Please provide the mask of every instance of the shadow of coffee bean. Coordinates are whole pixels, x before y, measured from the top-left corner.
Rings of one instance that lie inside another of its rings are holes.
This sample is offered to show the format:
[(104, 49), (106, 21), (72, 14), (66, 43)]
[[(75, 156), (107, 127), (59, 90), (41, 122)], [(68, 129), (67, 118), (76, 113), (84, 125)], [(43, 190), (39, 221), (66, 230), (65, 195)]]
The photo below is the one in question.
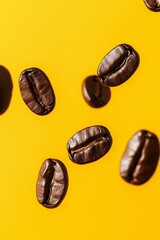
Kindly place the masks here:
[(0, 65), (0, 114), (2, 114), (6, 111), (9, 106), (12, 94), (13, 85), (10, 73), (9, 72), (5, 67)]

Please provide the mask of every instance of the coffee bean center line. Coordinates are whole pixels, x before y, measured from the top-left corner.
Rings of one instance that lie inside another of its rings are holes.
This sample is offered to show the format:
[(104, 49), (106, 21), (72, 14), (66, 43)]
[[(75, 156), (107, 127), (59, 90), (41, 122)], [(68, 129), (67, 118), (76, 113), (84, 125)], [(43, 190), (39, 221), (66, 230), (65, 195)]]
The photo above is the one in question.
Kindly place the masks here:
[(52, 189), (54, 185), (54, 175), (53, 173), (53, 177), (49, 186), (48, 187), (49, 191), (48, 192), (48, 196), (46, 202), (43, 203), (49, 205), (50, 205), (50, 200), (52, 196)]
[(132, 53), (132, 52), (127, 49), (126, 49), (128, 54), (127, 55), (123, 60), (121, 64), (114, 69), (113, 68), (113, 72), (112, 70), (108, 75), (109, 76), (113, 74), (117, 71), (123, 67), (121, 66), (124, 66), (128, 58)]
[(38, 93), (38, 91), (34, 82), (34, 78), (32, 77), (32, 73), (28, 73), (28, 77), (32, 86), (34, 92), (37, 100), (42, 107), (46, 108), (45, 103), (44, 105), (43, 100)]
[(99, 142), (103, 141), (107, 139), (106, 137), (100, 137), (95, 140), (93, 140), (86, 145), (73, 150), (70, 150), (70, 153), (71, 157), (75, 157), (73, 156), (79, 153), (84, 151), (82, 150), (85, 150), (93, 146), (95, 145), (93, 144), (97, 144)]
[[(56, 170), (59, 172), (54, 171), (53, 177), (50, 184), (49, 189), (49, 193), (47, 201), (43, 204), (45, 204), (49, 206), (50, 205), (52, 205), (52, 201), (57, 202), (58, 202), (60, 197), (61, 197), (62, 191), (63, 188), (64, 190), (64, 180), (62, 175), (58, 170), (58, 169)], [(53, 199), (54, 197), (54, 201)], [(55, 167), (56, 169), (56, 166)]]
[[(146, 146), (148, 142), (148, 138), (147, 140), (146, 138), (140, 147), (138, 152), (137, 150), (137, 154), (135, 154), (135, 158), (133, 160), (133, 164), (131, 165), (130, 172), (128, 177), (130, 180), (131, 181), (133, 180), (135, 171), (138, 165), (139, 166), (140, 166), (140, 162), (141, 162), (145, 155), (144, 153), (145, 149), (145, 145)], [(134, 181), (136, 180), (135, 178)]]
[(122, 61), (121, 64), (114, 69), (108, 73), (107, 74), (107, 75), (101, 77), (104, 81), (107, 76), (112, 76), (114, 74), (124, 66), (128, 58), (131, 54), (131, 52), (127, 49), (128, 54), (127, 55)]
[(53, 175), (51, 173), (50, 177), (49, 175), (46, 184), (45, 182), (46, 188), (45, 193), (46, 191), (46, 193), (44, 198), (42, 204), (47, 204), (49, 201), (51, 194), (51, 187), (52, 179)]

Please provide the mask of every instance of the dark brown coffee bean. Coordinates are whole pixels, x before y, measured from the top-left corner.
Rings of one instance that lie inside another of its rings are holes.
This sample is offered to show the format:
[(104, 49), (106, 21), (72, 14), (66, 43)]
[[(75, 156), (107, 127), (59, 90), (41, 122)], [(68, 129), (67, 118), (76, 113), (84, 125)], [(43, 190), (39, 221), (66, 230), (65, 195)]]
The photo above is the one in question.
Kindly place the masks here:
[(45, 207), (50, 208), (54, 208), (58, 206), (60, 204), (64, 197), (66, 193), (68, 185), (68, 177), (66, 168), (62, 162), (58, 160), (54, 159), (48, 159), (43, 162), (43, 163), (40, 169), (37, 181), (36, 188), (36, 195), (39, 202), (41, 204)]
[(82, 84), (82, 93), (85, 100), (88, 104), (90, 106), (94, 108), (99, 108), (104, 106), (109, 102), (111, 94), (110, 88), (108, 87), (106, 87), (100, 83), (97, 76), (93, 75), (94, 76), (89, 76), (85, 79), (84, 80)]
[(139, 185), (144, 183), (149, 180), (152, 176), (156, 169), (159, 157), (159, 141), (156, 135), (150, 132), (145, 130), (141, 130), (134, 135), (127, 144), (126, 149), (122, 157), (120, 167), (120, 174), (123, 179), (128, 182), (135, 185)]
[(117, 46), (108, 53), (102, 60), (98, 68), (97, 72), (100, 82), (106, 86), (112, 87), (117, 86), (123, 83), (130, 78), (137, 68), (139, 64), (139, 56), (137, 52), (129, 45), (125, 44), (122, 44)]
[(67, 144), (67, 148), (70, 159), (74, 162), (78, 164), (84, 164), (92, 162), (97, 160), (107, 153), (110, 149), (112, 144), (112, 138), (109, 131), (106, 127), (98, 125), (94, 126), (88, 127), (79, 131), (71, 137)]
[(160, 11), (160, 0), (144, 0), (144, 2), (148, 8), (149, 9), (152, 11), (156, 12)]
[(11, 99), (12, 95), (13, 85), (10, 73), (9, 72), (6, 68), (0, 65), (0, 114), (2, 114), (8, 109)]
[(19, 81), (20, 90), (22, 97), (24, 101), (31, 111), (39, 115), (45, 115), (51, 112), (53, 109), (55, 105), (55, 95), (53, 89), (49, 80), (45, 73), (41, 70), (37, 68), (30, 68), (23, 71), (20, 76)]

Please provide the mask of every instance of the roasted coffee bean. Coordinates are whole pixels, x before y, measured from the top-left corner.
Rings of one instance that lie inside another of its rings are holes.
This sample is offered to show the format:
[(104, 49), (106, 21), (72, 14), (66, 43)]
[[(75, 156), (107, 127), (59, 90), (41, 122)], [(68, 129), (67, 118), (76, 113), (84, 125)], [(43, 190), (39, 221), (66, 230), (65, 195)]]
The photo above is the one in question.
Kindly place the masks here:
[(84, 80), (82, 84), (82, 93), (85, 100), (88, 104), (90, 106), (94, 108), (99, 108), (104, 106), (109, 102), (111, 94), (110, 88), (108, 87), (106, 87), (100, 83), (97, 76), (93, 75), (94, 76), (89, 76), (85, 79)]
[(130, 78), (137, 68), (139, 64), (139, 56), (137, 52), (129, 45), (125, 44), (122, 44), (117, 46), (108, 53), (102, 60), (98, 68), (97, 72), (100, 82), (106, 86), (111, 87), (117, 86), (123, 83)]
[(52, 159), (48, 159), (43, 162), (43, 163), (40, 169), (37, 181), (36, 188), (36, 195), (39, 202), (41, 204), (45, 207), (50, 208), (54, 208), (58, 206), (60, 204), (64, 197), (66, 193), (68, 185), (68, 178), (67, 171), (65, 166), (60, 160)]
[(139, 185), (144, 183), (150, 179), (155, 171), (158, 163), (159, 155), (159, 141), (156, 135), (150, 132), (145, 130), (140, 130), (142, 131), (139, 131), (131, 138), (126, 147), (126, 149), (122, 157), (120, 167), (120, 174), (123, 179), (128, 182), (135, 185)]
[(24, 70), (21, 74), (19, 80), (19, 85), (21, 94), (24, 101), (31, 111), (39, 115), (45, 115), (51, 112), (53, 109), (55, 105), (55, 95), (53, 89), (49, 80), (45, 73), (41, 70), (37, 68), (31, 68)]
[(12, 95), (13, 85), (10, 73), (9, 72), (4, 66), (0, 65), (0, 115), (4, 113), (8, 108), (9, 107)]
[(148, 8), (152, 11), (156, 12), (160, 11), (160, 0), (144, 0), (144, 2)]
[(86, 128), (79, 131), (71, 137), (67, 144), (67, 148), (70, 159), (74, 162), (78, 164), (84, 164), (92, 162), (97, 160), (107, 153), (110, 149), (112, 144), (112, 138), (109, 131), (106, 127), (98, 125), (96, 126), (91, 126)]

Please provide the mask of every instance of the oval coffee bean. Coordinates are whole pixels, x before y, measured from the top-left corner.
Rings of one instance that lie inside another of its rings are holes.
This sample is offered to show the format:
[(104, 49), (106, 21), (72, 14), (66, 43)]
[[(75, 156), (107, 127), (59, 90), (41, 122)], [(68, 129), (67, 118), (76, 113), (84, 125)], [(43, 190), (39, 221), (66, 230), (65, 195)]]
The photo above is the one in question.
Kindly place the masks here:
[(68, 185), (68, 177), (66, 168), (62, 162), (58, 160), (54, 159), (48, 159), (43, 162), (43, 163), (40, 169), (38, 176), (36, 187), (36, 195), (39, 202), (41, 204), (45, 207), (49, 208), (53, 208), (58, 206), (60, 204), (64, 197), (66, 193)]
[(110, 88), (108, 87), (106, 87), (100, 83), (97, 76), (93, 75), (94, 76), (90, 76), (85, 79), (84, 80), (82, 84), (82, 93), (85, 100), (88, 104), (90, 106), (94, 108), (99, 108), (104, 106), (109, 102), (111, 94)]
[(152, 11), (156, 12), (160, 11), (160, 0), (144, 0), (144, 2), (148, 8), (149, 9)]
[(24, 101), (31, 111), (39, 115), (45, 115), (51, 112), (53, 109), (55, 105), (55, 95), (53, 89), (49, 80), (45, 73), (41, 70), (37, 68), (31, 68), (24, 70), (21, 74), (19, 80), (19, 85), (21, 94)]
[(0, 115), (4, 113), (8, 108), (9, 107), (12, 95), (13, 87), (12, 79), (9, 71), (4, 66), (0, 65)]
[(67, 144), (67, 148), (70, 159), (74, 162), (78, 164), (84, 164), (92, 162), (97, 160), (107, 153), (110, 149), (112, 144), (112, 138), (109, 131), (106, 127), (98, 125), (94, 126), (88, 127), (79, 131), (71, 137)]
[(123, 179), (128, 182), (135, 185), (139, 185), (144, 183), (149, 180), (155, 171), (158, 163), (159, 155), (159, 141), (156, 135), (150, 132), (145, 130), (141, 130), (136, 133), (129, 141), (126, 147), (126, 149), (122, 157), (120, 167), (120, 174)]
[(125, 44), (122, 44), (117, 46), (108, 53), (102, 60), (98, 68), (97, 72), (100, 82), (106, 86), (112, 87), (117, 86), (123, 83), (128, 79), (130, 78), (137, 68), (139, 64), (139, 56), (137, 52), (129, 45)]

